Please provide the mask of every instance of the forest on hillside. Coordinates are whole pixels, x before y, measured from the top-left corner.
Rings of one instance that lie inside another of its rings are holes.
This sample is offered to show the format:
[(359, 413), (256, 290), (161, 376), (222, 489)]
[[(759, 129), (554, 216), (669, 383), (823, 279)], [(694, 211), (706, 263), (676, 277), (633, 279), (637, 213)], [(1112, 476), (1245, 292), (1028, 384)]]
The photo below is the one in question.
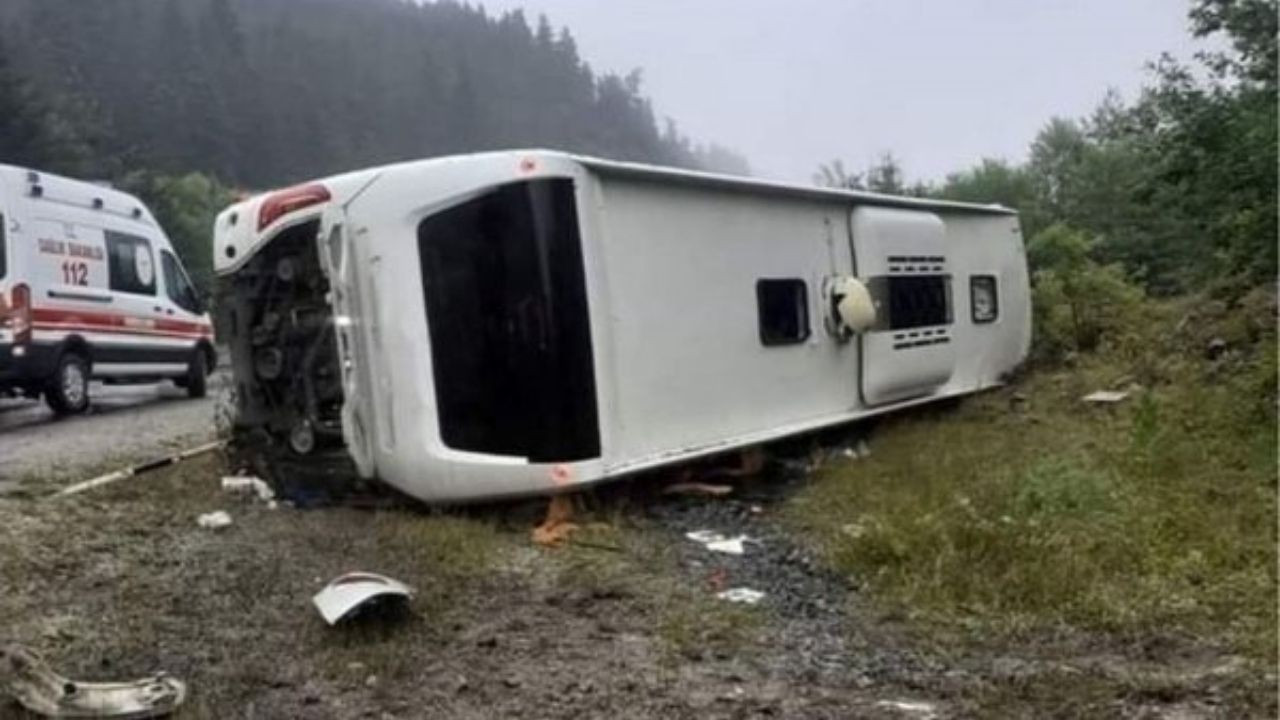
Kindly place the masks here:
[(544, 17), (532, 23), (518, 10), (495, 18), (481, 7), (445, 0), (432, 3), (385, 0), (6, 0), (0, 4), (0, 161), (80, 177), (109, 181), (142, 197), (155, 211), (200, 287), (211, 280), (208, 232), (214, 213), (232, 201), (236, 190), (258, 190), (367, 166), (447, 154), (516, 147), (549, 147), (600, 156), (740, 174), (750, 173), (745, 158), (715, 143), (693, 143), (669, 118), (659, 121), (642, 90), (639, 70), (623, 75), (595, 72), (579, 55), (569, 29), (554, 29)]
[[(392, 0), (8, 0), (0, 6), (0, 64), (0, 106), (9, 109), (0, 122), (0, 158), (80, 175), (112, 178), (137, 167), (165, 173), (201, 172), (239, 187), (261, 188), (371, 165), (450, 153), (539, 145), (631, 160), (745, 173), (746, 162), (723, 147), (695, 145), (668, 120), (660, 124), (642, 90), (639, 71), (624, 76), (596, 73), (580, 58), (570, 31), (553, 29), (544, 17), (531, 24), (519, 11), (492, 18), (481, 8), (448, 1), (423, 4)], [(27, 138), (9, 128), (25, 121)]]

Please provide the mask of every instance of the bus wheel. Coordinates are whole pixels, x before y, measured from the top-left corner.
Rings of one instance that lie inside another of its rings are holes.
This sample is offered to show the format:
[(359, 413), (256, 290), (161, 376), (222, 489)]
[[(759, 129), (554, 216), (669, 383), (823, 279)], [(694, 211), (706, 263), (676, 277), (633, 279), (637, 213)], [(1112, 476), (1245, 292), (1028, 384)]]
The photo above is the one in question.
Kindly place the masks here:
[(207, 388), (207, 364), (206, 356), (203, 350), (197, 348), (189, 363), (187, 374), (181, 386), (186, 388), (189, 398), (202, 398), (206, 396)]
[(55, 372), (45, 388), (45, 401), (56, 415), (80, 414), (89, 407), (89, 367), (84, 357), (74, 352), (65, 352), (59, 359)]

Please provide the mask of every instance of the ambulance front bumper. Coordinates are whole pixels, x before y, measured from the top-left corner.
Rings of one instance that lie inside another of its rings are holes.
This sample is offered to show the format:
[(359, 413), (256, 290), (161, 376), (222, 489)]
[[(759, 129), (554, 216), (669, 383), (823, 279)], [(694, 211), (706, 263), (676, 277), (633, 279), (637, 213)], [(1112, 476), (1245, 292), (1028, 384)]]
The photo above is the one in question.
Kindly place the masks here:
[(27, 343), (17, 344), (0, 339), (0, 386), (22, 386), (42, 382), (54, 373), (56, 357), (56, 347), (52, 345)]

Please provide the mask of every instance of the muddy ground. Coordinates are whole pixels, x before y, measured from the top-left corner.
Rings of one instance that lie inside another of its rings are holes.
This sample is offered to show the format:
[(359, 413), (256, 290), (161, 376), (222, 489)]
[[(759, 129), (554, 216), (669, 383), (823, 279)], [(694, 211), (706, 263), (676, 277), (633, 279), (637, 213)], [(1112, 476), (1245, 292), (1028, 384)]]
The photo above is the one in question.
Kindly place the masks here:
[[(534, 502), (445, 513), (403, 504), (380, 508), (271, 509), (255, 499), (230, 497), (220, 489), (221, 458), (209, 455), (80, 497), (50, 500), (33, 491), (28, 497), (0, 499), (0, 636), (30, 645), (66, 674), (83, 679), (129, 678), (165, 670), (190, 684), (181, 718), (631, 718), (1274, 717), (1274, 674), (1226, 651), (1167, 636), (1099, 637), (1069, 631), (990, 646), (980, 638), (941, 636), (914, 627), (904, 609), (877, 606), (855, 579), (833, 575), (792, 539), (776, 515), (803, 474), (779, 465), (725, 499), (667, 497), (654, 492), (658, 477), (622, 484), (576, 498), (580, 528), (568, 546), (550, 550), (530, 544), (529, 533), (546, 504)], [(309, 603), (327, 579), (356, 568), (397, 576), (419, 591), (407, 616), (372, 616), (347, 627), (328, 628)], [(683, 536), (696, 528), (749, 535), (742, 557), (712, 553)], [(716, 599), (715, 591), (740, 585), (766, 592), (762, 604), (749, 608)], [(219, 508), (231, 512), (234, 525), (217, 531), (196, 527), (196, 516)], [(24, 717), (18, 706), (3, 700), (0, 717)]]

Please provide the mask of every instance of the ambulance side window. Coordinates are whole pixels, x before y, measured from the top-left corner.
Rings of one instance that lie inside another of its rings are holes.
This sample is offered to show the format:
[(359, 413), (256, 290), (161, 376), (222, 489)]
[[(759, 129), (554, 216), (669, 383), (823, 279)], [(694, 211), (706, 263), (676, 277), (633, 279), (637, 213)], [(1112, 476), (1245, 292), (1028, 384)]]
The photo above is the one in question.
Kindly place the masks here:
[(154, 259), (149, 242), (141, 237), (108, 230), (104, 232), (108, 256), (109, 284), (111, 290), (133, 294), (154, 295), (156, 290)]
[(196, 314), (201, 312), (200, 305), (197, 295), (174, 255), (166, 250), (161, 250), (161, 256), (162, 266), (167, 294), (173, 302), (184, 309)]

